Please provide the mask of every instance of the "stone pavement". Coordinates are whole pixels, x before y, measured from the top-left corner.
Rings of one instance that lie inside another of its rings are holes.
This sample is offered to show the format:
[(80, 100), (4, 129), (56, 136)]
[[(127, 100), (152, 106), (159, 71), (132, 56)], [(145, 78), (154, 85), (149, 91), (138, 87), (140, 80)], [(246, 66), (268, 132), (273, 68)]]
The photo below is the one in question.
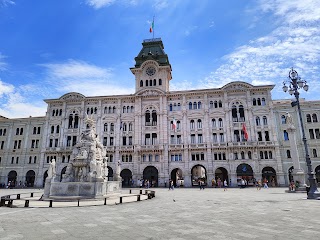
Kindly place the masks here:
[[(254, 188), (242, 189), (232, 188), (225, 192), (221, 189), (210, 189), (200, 190), (196, 188), (168, 190), (159, 188), (156, 192), (156, 197), (151, 200), (108, 206), (70, 207), (48, 208), (0, 208), (0, 240), (8, 239), (73, 239), (115, 239), (154, 240), (159, 239), (172, 240), (195, 239), (217, 239), (221, 240), (228, 239), (264, 239), (268, 240), (275, 239), (320, 239), (320, 200), (306, 200), (306, 193), (286, 193), (284, 188), (271, 188), (258, 191)], [(4, 195), (23, 190), (8, 190), (0, 189), (0, 195)]]

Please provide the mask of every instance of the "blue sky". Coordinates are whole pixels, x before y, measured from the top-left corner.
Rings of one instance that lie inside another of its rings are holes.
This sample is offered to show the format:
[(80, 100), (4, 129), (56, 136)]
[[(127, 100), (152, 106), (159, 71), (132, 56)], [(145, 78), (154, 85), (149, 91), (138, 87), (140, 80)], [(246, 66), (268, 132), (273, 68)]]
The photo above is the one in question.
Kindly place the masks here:
[(45, 116), (46, 106), (42, 99), (57, 98), (68, 92), (75, 91), (88, 96), (95, 96), (134, 93), (134, 77), (128, 68), (134, 67), (134, 57), (140, 52), (143, 39), (153, 38), (148, 29), (155, 15), (155, 37), (161, 37), (172, 67), (171, 90), (210, 88), (220, 87), (231, 81), (244, 81), (255, 85), (266, 84), (276, 84), (272, 94), (273, 99), (281, 99), (291, 97), (281, 91), (282, 81), (286, 79), (290, 68), (294, 67), (310, 86), (310, 91), (300, 95), (308, 100), (319, 100), (320, 24), (320, 0), (264, 0), (258, 1), (218, 0), (68, 0), (0, 0), (0, 115), (11, 117)]

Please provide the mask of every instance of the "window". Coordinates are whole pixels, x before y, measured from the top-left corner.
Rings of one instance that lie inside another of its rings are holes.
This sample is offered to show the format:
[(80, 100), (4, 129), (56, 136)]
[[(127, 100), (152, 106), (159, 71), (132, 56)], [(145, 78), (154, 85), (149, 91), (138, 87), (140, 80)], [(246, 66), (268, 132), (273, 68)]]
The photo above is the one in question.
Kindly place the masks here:
[(113, 140), (115, 139), (112, 137), (110, 137), (110, 146), (113, 146), (114, 144)]
[(273, 158), (272, 151), (269, 151), (269, 159), (272, 159)]
[(251, 151), (248, 151), (248, 158), (251, 159), (252, 159), (252, 155)]
[(307, 121), (309, 123), (311, 123), (311, 115), (309, 114), (306, 115)]
[(224, 141), (224, 134), (222, 133), (219, 134), (220, 138), (220, 143), (223, 143)]
[(201, 102), (198, 102), (198, 109), (201, 109)]
[[(36, 134), (36, 130), (37, 130), (35, 126), (33, 129), (33, 134)], [(2, 129), (0, 129), (1, 133), (0, 135), (2, 135)]]
[(107, 132), (108, 130), (108, 124), (106, 122), (104, 125), (104, 132)]
[(287, 141), (289, 140), (289, 136), (286, 130), (283, 131), (284, 135), (284, 140)]
[(127, 145), (126, 144), (126, 139), (127, 139), (125, 135), (122, 140), (123, 140), (122, 143), (123, 146)]
[(150, 111), (149, 110), (145, 112), (145, 124), (146, 126), (150, 126), (151, 125), (151, 121), (150, 117), (151, 119)]
[(217, 134), (215, 133), (213, 133), (213, 142), (215, 143), (219, 142), (217, 140)]
[(224, 127), (223, 126), (223, 121), (220, 117), (218, 121), (219, 127), (220, 128)]
[(319, 129), (315, 129), (315, 131), (316, 139), (320, 139), (320, 133)]
[(287, 150), (286, 153), (287, 154), (287, 158), (291, 158), (291, 154), (290, 150)]
[(258, 136), (258, 141), (262, 141), (262, 132), (259, 131), (257, 132)]
[(203, 141), (202, 134), (198, 134), (198, 143), (203, 143)]
[(189, 102), (189, 110), (193, 109), (192, 108), (192, 104), (193, 103)]
[(212, 128), (216, 128), (216, 120), (214, 119), (212, 119)]
[(236, 151), (234, 154), (234, 159), (237, 160), (238, 160), (238, 153)]
[(198, 119), (197, 122), (197, 127), (198, 129), (202, 129), (202, 123), (201, 119)]
[(318, 122), (317, 119), (317, 115), (316, 114), (312, 114), (312, 121), (314, 122)]
[(256, 117), (256, 125), (259, 126), (260, 126), (260, 117)]
[(214, 108), (213, 107), (213, 101), (210, 101), (209, 106), (210, 109)]
[(245, 155), (243, 151), (241, 151), (241, 159), (245, 159)]
[(140, 87), (143, 87), (143, 80), (140, 80)]
[(281, 118), (281, 122), (282, 124), (286, 124), (286, 116), (282, 115)]
[(191, 134), (191, 144), (195, 144), (195, 134)]
[(114, 132), (114, 123), (111, 123), (110, 126), (110, 132)]
[(313, 129), (309, 129), (309, 133), (310, 139), (315, 139), (314, 133)]
[(107, 146), (107, 137), (104, 137), (103, 140), (103, 146)]
[(268, 125), (267, 118), (266, 116), (263, 116), (263, 125), (266, 125), (264, 126)]
[(269, 134), (269, 132), (267, 131), (265, 131), (265, 141), (270, 141)]
[(257, 105), (256, 100), (257, 99), (253, 98), (253, 106), (256, 106)]
[(262, 98), (261, 101), (261, 105), (264, 106), (266, 105), (266, 101), (265, 98)]
[(162, 85), (162, 79), (159, 79), (159, 85)]
[(312, 150), (313, 153), (313, 157), (317, 157), (317, 150), (315, 149)]
[(191, 120), (190, 123), (190, 129), (193, 130), (195, 129), (195, 124), (194, 120)]

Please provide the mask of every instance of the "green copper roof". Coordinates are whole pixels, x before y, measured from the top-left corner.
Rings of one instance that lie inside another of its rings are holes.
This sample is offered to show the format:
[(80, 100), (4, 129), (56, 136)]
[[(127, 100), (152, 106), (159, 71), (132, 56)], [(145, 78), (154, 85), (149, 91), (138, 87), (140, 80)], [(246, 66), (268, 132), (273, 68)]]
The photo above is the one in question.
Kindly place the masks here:
[(169, 60), (167, 55), (164, 51), (164, 47), (161, 38), (156, 38), (152, 39), (148, 39), (144, 40), (142, 44), (143, 46), (142, 50), (140, 52), (137, 57), (135, 57), (136, 64), (135, 65), (136, 68), (140, 67), (143, 62), (147, 60), (152, 60), (157, 61), (160, 66), (170, 65)]

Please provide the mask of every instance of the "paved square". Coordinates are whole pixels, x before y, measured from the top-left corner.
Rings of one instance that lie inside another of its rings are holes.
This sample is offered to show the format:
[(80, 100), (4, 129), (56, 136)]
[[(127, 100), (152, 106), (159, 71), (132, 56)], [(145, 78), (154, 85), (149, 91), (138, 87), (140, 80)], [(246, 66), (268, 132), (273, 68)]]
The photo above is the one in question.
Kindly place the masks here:
[[(201, 191), (197, 188), (168, 190), (159, 188), (156, 192), (156, 197), (151, 200), (110, 206), (69, 207), (45, 208), (0, 208), (0, 240), (9, 239), (115, 239), (129, 239), (146, 240), (167, 239), (171, 240), (194, 239), (269, 239), (319, 239), (320, 233), (320, 200), (306, 200), (306, 194), (301, 193), (291, 194), (286, 193), (284, 188), (263, 189), (258, 192), (255, 188), (241, 189), (229, 189), (225, 192), (221, 189), (214, 189), (208, 188)], [(29, 190), (6, 190), (0, 189), (0, 196), (15, 192), (25, 192)]]

